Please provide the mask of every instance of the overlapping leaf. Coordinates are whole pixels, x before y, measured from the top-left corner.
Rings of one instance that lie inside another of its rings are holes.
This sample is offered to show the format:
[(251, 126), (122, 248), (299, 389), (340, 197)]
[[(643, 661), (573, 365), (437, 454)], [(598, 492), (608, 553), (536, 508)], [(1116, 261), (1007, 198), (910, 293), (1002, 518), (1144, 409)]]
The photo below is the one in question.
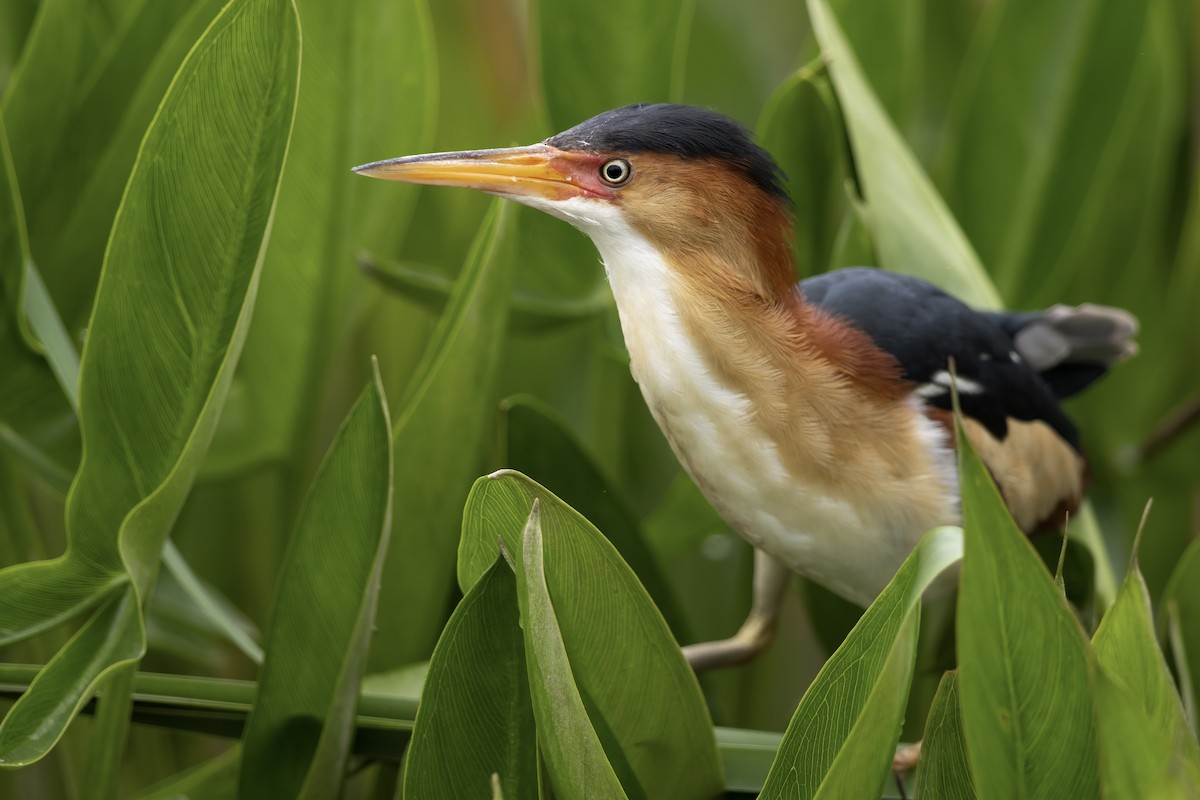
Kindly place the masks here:
[[(236, 398), (219, 431), (205, 471), (228, 473), (265, 460), (301, 460), (319, 410), (321, 387), (349, 317), (348, 297), (357, 275), (354, 260), (360, 248), (389, 253), (402, 238), (416, 195), (413, 189), (360, 178), (349, 170), (354, 165), (421, 150), (431, 141), (435, 108), (436, 60), (425, 0), (372, 0), (342, 4), (316, 0), (299, 0), (297, 6), (305, 33), (303, 69), (297, 103), (297, 117), (271, 239), (263, 267), (262, 288), (239, 371)], [(395, 320), (393, 336), (412, 336), (412, 320)]]
[(793, 254), (800, 276), (816, 274), (830, 268), (836, 240), (848, 207), (845, 185), (849, 175), (845, 147), (845, 133), (828, 78), (818, 74), (819, 65), (811, 64), (795, 73), (775, 91), (764, 109), (758, 125), (758, 140), (772, 155), (787, 176), (787, 188), (794, 207)]
[(339, 795), (353, 734), (359, 687), (375, 617), (380, 578), (391, 532), (392, 464), (390, 419), (377, 371), (351, 410), (312, 484), (286, 554), (255, 705), (246, 726), (239, 783), (242, 796), (325, 798)]
[(957, 688), (957, 674), (952, 671), (943, 675), (928, 714), (917, 772), (916, 797), (920, 800), (968, 800), (976, 796), (968, 762)]
[(171, 0), (109, 4), (57, 0), (45, 4), (29, 43), (20, 73), (13, 78), (8, 116), (14, 127), (15, 147), (22, 162), (21, 186), (27, 197), (31, 247), (52, 294), (70, 330), (78, 332), (85, 323), (93, 299), (108, 234), (142, 137), (182, 60), (224, 4), (221, 0)]
[[(140, 604), (155, 573), (162, 544), (190, 486), (217, 419), (249, 319), (259, 265), (292, 123), (300, 37), (289, 0), (235, 0), (215, 21), (190, 54), (148, 130), (111, 237), (80, 374), (81, 422), (86, 452), (67, 505), (68, 551), (58, 560), (19, 565), (0, 572), (0, 605), (6, 641), (29, 635), (101, 602), (105, 605), (83, 632), (90, 631), (106, 613), (114, 614), (101, 656), (78, 636), (57, 656), (59, 670), (50, 670), (9, 713), (0, 729), (0, 748), (8, 762), (15, 747), (26, 761), (48, 750), (97, 678), (118, 663), (140, 657), (144, 643)], [(52, 695), (54, 713), (44, 713)]]
[(610, 486), (581, 444), (554, 410), (532, 397), (519, 396), (503, 401), (504, 425), (505, 465), (540, 482), (586, 518), (611, 541), (646, 589), (678, 639), (688, 641), (687, 628), (678, 603), (655, 556), (648, 548), (639, 521), (617, 489)]
[(979, 798), (1032, 798), (1091, 797), (1099, 794), (1098, 755), (1092, 724), (1094, 709), (1092, 684), (1095, 667), (1086, 637), (1044, 564), (1012, 520), (990, 476), (961, 429), (958, 438), (965, 544), (957, 616), (958, 691), (971, 768)]
[(497, 553), (496, 561), (467, 593), (445, 627), (432, 658), (407, 757), (404, 779), (404, 797), (481, 797), (491, 775), (498, 774), (509, 798), (537, 797), (537, 744), (527, 675), (524, 645), (519, 619), (516, 580), (512, 569)]
[[(935, 579), (959, 560), (962, 554), (962, 534), (957, 528), (941, 528), (928, 533), (822, 669), (797, 708), (762, 791), (761, 798), (864, 797), (877, 795), (885, 782), (902, 723), (915, 657), (922, 595)], [(841, 713), (829, 714), (835, 707)]]
[(394, 424), (395, 477), (393, 545), (386, 560), (380, 605), (397, 611), (380, 617), (370, 658), (373, 672), (427, 658), (444, 623), (444, 610), (449, 600), (461, 509), (472, 474), (477, 474), (485, 434), (494, 405), (493, 388), (507, 328), (508, 298), (514, 264), (509, 224), (511, 210), (498, 199), (477, 235), (453, 295), (404, 398), (400, 401)]
[[(1135, 560), (1124, 581), (1113, 604), (1104, 616), (1093, 638), (1093, 644), (1099, 664), (1104, 668), (1107, 678), (1125, 690), (1134, 701), (1151, 726), (1160, 733), (1166, 751), (1193, 772), (1200, 785), (1200, 749), (1185, 717), (1183, 706), (1155, 634), (1149, 595), (1143, 578)], [(1115, 690), (1108, 690), (1109, 695), (1117, 694)]]
[[(963, 68), (944, 153), (945, 191), (970, 238), (1009, 296), (1037, 291), (1043, 301), (1053, 302), (1074, 270), (1096, 263), (1077, 259), (1083, 250), (1103, 260), (1124, 251), (1118, 262), (1127, 263), (1135, 238), (1124, 224), (1109, 225), (1112, 235), (1098, 222), (1123, 204), (1125, 213), (1138, 214), (1137, 196), (1154, 176), (1143, 160), (1133, 182), (1119, 175), (1120, 155), (1144, 129), (1152, 134), (1158, 128), (1149, 119), (1159, 111), (1139, 99), (1158, 92), (1149, 73), (1156, 58), (1144, 34), (1152, 7), (1164, 3), (1128, 3), (1112, 0), (1007, 0), (988, 6)], [(1144, 139), (1127, 153), (1138, 160), (1155, 155)], [(1103, 243), (1109, 252), (1094, 249), (1085, 239)], [(1052, 274), (1055, 286), (1043, 286)]]
[(1170, 730), (1162, 728), (1149, 717), (1139, 699), (1101, 668), (1096, 674), (1096, 726), (1099, 745), (1102, 796), (1108, 800), (1137, 800), (1141, 798), (1155, 798), (1159, 800), (1183, 800), (1194, 797), (1200, 778), (1193, 765), (1181, 759), (1179, 747)]
[(565, 4), (544, 0), (537, 4), (535, 15), (541, 74), (550, 124), (557, 132), (605, 110), (636, 102), (662, 102), (677, 98), (694, 0), (676, 0), (650, 4), (629, 0), (604, 4)]
[[(569, 800), (592, 798), (623, 800), (627, 797), (585, 708), (585, 702), (576, 683), (558, 619), (550, 596), (545, 569), (542, 528), (540, 524), (539, 501), (535, 500), (522, 537), (522, 567), (517, 573), (517, 588), (531, 698), (539, 736), (538, 742), (557, 795)], [(677, 796), (690, 796), (686, 789), (677, 788)], [(621, 758), (625, 753), (617, 752), (613, 757)]]
[(460, 586), (467, 593), (494, 561), (496, 542), (501, 536), (509, 553), (525, 552), (521, 534), (534, 501), (539, 501), (546, 589), (553, 600), (553, 614), (569, 660), (571, 675), (618, 780), (630, 796), (708, 797), (720, 790), (722, 782), (710, 723), (696, 680), (668, 629), (643, 588), (609, 542), (583, 518), (542, 487), (518, 473), (504, 471), (479, 480), (473, 489), (464, 514), (458, 569)]
[(856, 58), (826, 0), (808, 0), (809, 13), (837, 91), (852, 146), (858, 178), (869, 213), (869, 226), (884, 268), (925, 278), (976, 307), (995, 308), (1001, 302), (973, 248), (887, 115), (863, 75)]

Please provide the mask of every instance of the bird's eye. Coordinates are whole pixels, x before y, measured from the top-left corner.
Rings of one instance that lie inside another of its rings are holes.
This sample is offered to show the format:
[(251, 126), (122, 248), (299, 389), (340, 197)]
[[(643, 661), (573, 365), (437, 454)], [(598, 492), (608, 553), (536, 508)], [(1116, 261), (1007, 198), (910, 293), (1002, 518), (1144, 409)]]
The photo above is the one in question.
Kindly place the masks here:
[(610, 185), (615, 186), (621, 185), (628, 181), (632, 173), (632, 169), (630, 163), (623, 159), (614, 159), (604, 163), (600, 169), (600, 175), (603, 180)]

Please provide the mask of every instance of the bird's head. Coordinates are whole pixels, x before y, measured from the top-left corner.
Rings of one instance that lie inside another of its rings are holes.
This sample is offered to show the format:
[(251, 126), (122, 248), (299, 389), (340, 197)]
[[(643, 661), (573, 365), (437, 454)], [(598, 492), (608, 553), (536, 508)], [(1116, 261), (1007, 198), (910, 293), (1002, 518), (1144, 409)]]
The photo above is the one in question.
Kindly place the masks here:
[(540, 143), (523, 147), (416, 155), (376, 162), (355, 168), (359, 174), (404, 182), (473, 188), (521, 202), (569, 222), (592, 238), (609, 263), (625, 247), (651, 245), (671, 263), (692, 265), (692, 269), (722, 270), (757, 294), (788, 292), (793, 282), (789, 248), (790, 208), (779, 167), (739, 123), (711, 110), (675, 104), (636, 104), (607, 111)]

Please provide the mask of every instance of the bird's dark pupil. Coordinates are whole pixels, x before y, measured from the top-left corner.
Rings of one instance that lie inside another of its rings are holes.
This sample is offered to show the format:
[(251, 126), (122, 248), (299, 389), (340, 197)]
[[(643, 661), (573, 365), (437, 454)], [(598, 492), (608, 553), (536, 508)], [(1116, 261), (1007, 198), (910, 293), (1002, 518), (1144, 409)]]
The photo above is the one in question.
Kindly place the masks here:
[(622, 165), (615, 163), (610, 163), (606, 169), (606, 174), (609, 180), (616, 181), (621, 179), (624, 175), (624, 168)]

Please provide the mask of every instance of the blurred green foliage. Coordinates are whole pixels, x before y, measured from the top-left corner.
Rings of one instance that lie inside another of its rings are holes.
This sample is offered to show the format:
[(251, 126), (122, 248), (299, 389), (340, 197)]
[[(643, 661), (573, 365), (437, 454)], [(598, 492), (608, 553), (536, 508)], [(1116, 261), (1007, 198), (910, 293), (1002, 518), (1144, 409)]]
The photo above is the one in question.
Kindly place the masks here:
[[(0, 0), (0, 567), (0, 621), (6, 662), (54, 662), (0, 729), (6, 761), (39, 758), (112, 665), (215, 679), (258, 679), (257, 630), (271, 630), (264, 670), (276, 688), (247, 735), (247, 753), (301, 740), (325, 761), (291, 778), (312, 793), (349, 765), (348, 796), (390, 796), (413, 716), (381, 696), (359, 708), (359, 742), (348, 742), (360, 669), (389, 674), (463, 642), (505, 650), (504, 664), (525, 671), (515, 605), (479, 618), (478, 595), (546, 612), (545, 593), (488, 548), (504, 534), (513, 566), (532, 556), (521, 534), (530, 508), (508, 507), (471, 535), (477, 550), (456, 564), (465, 601), (449, 628), (460, 526), (473, 479), (496, 468), (521, 468), (546, 520), (570, 519), (620, 581), (648, 589), (619, 609), (597, 604), (615, 637), (631, 620), (694, 642), (732, 634), (749, 606), (749, 547), (725, 528), (679, 468), (633, 384), (602, 270), (590, 242), (568, 226), (525, 208), (494, 208), (473, 193), (384, 184), (352, 176), (351, 165), (407, 153), (529, 143), (619, 103), (670, 100), (713, 106), (752, 127), (785, 167), (795, 201), (798, 275), (863, 262), (923, 275), (977, 302), (1017, 308), (1092, 301), (1130, 308), (1142, 321), (1141, 354), (1070, 405), (1089, 453), (1104, 562), (1125, 565), (1145, 499), (1156, 499), (1137, 562), (1092, 648), (1073, 628), (1067, 643), (1080, 704), (1096, 703), (1099, 753), (1117, 754), (1111, 731), (1145, 725), (1152, 744), (1093, 775), (1115, 795), (1149, 781), (1173, 793), (1181, 764), (1194, 765), (1195, 697), (1200, 687), (1200, 549), (1200, 425), (1200, 314), (1200, 12), (1191, 0), (864, 0), (581, 4), (474, 0), (296, 0), (300, 48), (289, 1), (129, 0)], [(63, 797), (190, 791), (229, 797), (241, 755), (209, 734), (121, 728), (129, 707), (146, 714), (145, 677), (108, 677), (96, 721), (81, 716), (45, 760), (0, 775), (0, 796)], [(661, 737), (696, 759), (695, 786), (712, 787), (719, 772), (691, 678), (676, 660), (651, 676), (603, 669), (604, 640), (578, 642), (587, 593), (562, 599), (553, 527), (544, 529), (544, 567), (567, 654), (587, 661), (500, 683), (519, 706), (551, 681), (578, 683), (583, 711), (562, 722), (581, 743), (591, 728), (629, 796), (657, 796), (632, 717), (619, 713), (622, 683), (671, 682), (695, 723)], [(808, 591), (788, 598), (779, 642), (758, 662), (699, 681), (717, 724), (783, 731), (807, 687), (862, 612)], [(935, 613), (921, 616), (895, 584), (905, 630), (868, 652), (881, 660), (860, 691), (832, 695), (848, 717), (918, 738), (947, 660)], [(351, 487), (374, 498), (355, 515), (302, 509), (319, 467), (368, 448), (362, 405), (333, 444), (363, 385), (375, 386), (371, 355), (382, 373), (373, 398), (390, 398), (393, 516), (388, 534), (363, 523), (382, 500), (379, 481)], [(967, 763), (993, 787), (1010, 775), (1002, 759), (979, 762), (992, 679), (973, 673), (965, 666), (934, 703), (928, 797), (957, 791)], [(805, 782), (833, 795), (843, 774), (873, 785), (882, 757), (850, 746), (879, 731), (825, 729), (811, 702), (829, 689), (817, 683), (780, 752), (808, 753), (803, 731), (828, 735), (829, 763), (805, 764)], [(761, 787), (778, 738), (718, 730), (727, 787)], [(198, 720), (197, 704), (235, 721), (248, 709), (191, 677), (154, 685)], [(508, 798), (531, 791), (526, 735), (547, 722), (536, 701), (506, 730), (521, 779)], [(1044, 690), (1061, 662), (1035, 643), (997, 664)], [(972, 596), (976, 615), (1042, 579), (1026, 563)], [(314, 575), (335, 554), (354, 555), (363, 583), (333, 594)], [(431, 665), (430, 689), (444, 706), (472, 659)], [(404, 779), (436, 786), (439, 764), (416, 733), (423, 765)], [(377, 585), (380, 601), (369, 659), (363, 619)], [(332, 647), (306, 677), (290, 673), (319, 647)], [(869, 614), (839, 654), (879, 627)], [(901, 677), (900, 695), (880, 695), (881, 676)], [(3, 667), (3, 682), (29, 683), (29, 671)], [(242, 787), (273, 778), (244, 765)], [(372, 724), (397, 737), (371, 750)], [(993, 564), (1032, 555), (1013, 543)], [(1185, 689), (1178, 709), (1166, 663)], [(1003, 531), (1002, 515), (978, 525)]]

